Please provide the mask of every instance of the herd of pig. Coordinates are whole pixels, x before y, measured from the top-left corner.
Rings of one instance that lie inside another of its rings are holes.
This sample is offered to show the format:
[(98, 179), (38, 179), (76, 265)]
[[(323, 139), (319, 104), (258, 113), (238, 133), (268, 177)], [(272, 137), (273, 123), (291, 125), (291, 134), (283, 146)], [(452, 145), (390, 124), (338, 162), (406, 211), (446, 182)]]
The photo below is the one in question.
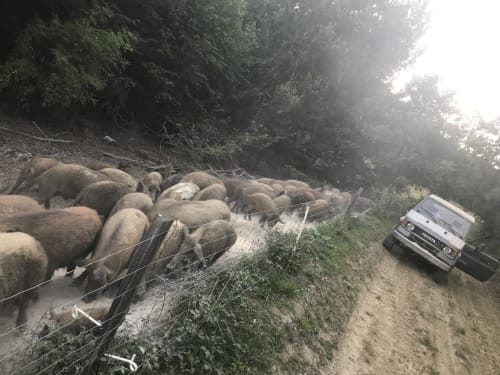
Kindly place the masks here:
[[(162, 275), (173, 274), (185, 264), (191, 262), (202, 262), (206, 265), (212, 264), (236, 242), (237, 234), (230, 223), (231, 211), (244, 214), (245, 219), (251, 220), (252, 215), (258, 216), (261, 226), (274, 227), (281, 219), (281, 214), (309, 206), (309, 219), (318, 220), (329, 218), (335, 211), (341, 211), (350, 201), (350, 193), (342, 193), (336, 189), (313, 189), (305, 182), (292, 180), (225, 178), (198, 171), (183, 175), (177, 174), (163, 177), (159, 172), (150, 172), (137, 179), (122, 170), (106, 163), (94, 160), (85, 165), (69, 164), (46, 158), (33, 158), (26, 164), (13, 187), (9, 189), (8, 194), (0, 195), (0, 307), (11, 306), (18, 308), (16, 327), (22, 327), (27, 319), (26, 309), (31, 299), (37, 298), (37, 285), (51, 279), (55, 269), (66, 267), (66, 275), (72, 277), (76, 266), (85, 267), (84, 271), (72, 281), (76, 285), (86, 284), (83, 299), (88, 302), (94, 299), (126, 270), (129, 260), (154, 219), (160, 214), (174, 221), (158, 249), (155, 260), (147, 272), (142, 287)], [(71, 200), (67, 208), (50, 208), (50, 200), (57, 196)], [(369, 201), (360, 202), (369, 206)]]

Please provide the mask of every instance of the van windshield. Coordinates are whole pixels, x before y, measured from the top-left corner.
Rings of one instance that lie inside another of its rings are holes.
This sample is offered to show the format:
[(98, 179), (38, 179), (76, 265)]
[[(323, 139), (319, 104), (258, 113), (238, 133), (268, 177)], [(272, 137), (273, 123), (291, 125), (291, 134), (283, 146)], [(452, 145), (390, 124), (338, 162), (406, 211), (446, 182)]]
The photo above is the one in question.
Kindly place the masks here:
[(465, 239), (471, 227), (471, 223), (463, 217), (431, 198), (427, 198), (415, 207), (415, 210), (439, 224), (443, 224), (446, 228), (450, 230), (461, 238)]

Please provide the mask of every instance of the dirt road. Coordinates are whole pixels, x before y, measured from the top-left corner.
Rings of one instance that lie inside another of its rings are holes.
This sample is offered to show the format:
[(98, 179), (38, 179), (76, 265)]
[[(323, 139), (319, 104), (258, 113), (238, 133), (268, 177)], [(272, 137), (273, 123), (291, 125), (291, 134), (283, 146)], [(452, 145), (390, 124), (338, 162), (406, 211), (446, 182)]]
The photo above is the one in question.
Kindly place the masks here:
[(380, 375), (399, 374), (460, 375), (464, 374), (491, 375), (500, 375), (500, 300), (487, 283), (480, 283), (457, 270), (452, 271), (447, 285), (437, 285), (429, 276), (432, 268), (416, 257), (396, 247), (392, 252), (386, 251), (374, 277), (360, 294), (358, 305), (351, 318), (337, 357), (329, 372), (340, 375)]

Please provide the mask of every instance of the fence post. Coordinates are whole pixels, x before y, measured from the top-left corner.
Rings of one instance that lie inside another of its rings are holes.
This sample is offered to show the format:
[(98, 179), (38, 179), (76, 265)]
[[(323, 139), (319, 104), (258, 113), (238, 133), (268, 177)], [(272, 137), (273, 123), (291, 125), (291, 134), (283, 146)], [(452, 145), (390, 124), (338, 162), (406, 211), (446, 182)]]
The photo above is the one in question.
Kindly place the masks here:
[(344, 216), (344, 220), (347, 224), (347, 229), (350, 230), (351, 228), (351, 210), (353, 206), (363, 191), (363, 187), (360, 187), (354, 196), (349, 205), (346, 211)]
[(127, 273), (120, 283), (119, 290), (116, 297), (113, 301), (104, 323), (99, 332), (99, 336), (96, 342), (95, 349), (90, 355), (88, 363), (83, 374), (90, 375), (95, 363), (104, 353), (119, 327), (122, 323), (130, 306), (137, 287), (146, 271), (147, 267), (153, 259), (166, 233), (172, 224), (173, 220), (168, 220), (159, 214), (152, 223), (149, 229), (144, 235), (140, 245), (136, 250), (130, 260)]

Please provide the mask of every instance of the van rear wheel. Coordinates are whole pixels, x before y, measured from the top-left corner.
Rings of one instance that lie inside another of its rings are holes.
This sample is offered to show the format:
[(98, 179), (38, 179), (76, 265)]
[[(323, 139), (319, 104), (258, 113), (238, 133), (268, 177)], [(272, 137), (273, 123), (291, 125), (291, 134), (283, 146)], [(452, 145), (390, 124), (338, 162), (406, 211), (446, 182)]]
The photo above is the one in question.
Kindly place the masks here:
[(392, 249), (395, 244), (395, 240), (391, 233), (390, 235), (389, 233), (383, 241), (383, 246), (388, 250), (392, 250)]

